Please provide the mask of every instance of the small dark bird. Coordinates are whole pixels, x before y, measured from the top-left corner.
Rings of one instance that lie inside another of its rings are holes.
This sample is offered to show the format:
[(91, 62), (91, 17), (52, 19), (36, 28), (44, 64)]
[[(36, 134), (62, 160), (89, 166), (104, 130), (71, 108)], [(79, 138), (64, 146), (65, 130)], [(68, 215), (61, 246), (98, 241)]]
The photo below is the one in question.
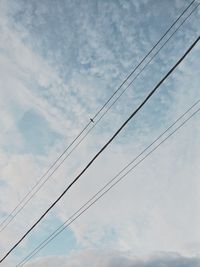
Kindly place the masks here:
[(91, 117), (90, 120), (90, 121), (94, 123), (94, 121)]

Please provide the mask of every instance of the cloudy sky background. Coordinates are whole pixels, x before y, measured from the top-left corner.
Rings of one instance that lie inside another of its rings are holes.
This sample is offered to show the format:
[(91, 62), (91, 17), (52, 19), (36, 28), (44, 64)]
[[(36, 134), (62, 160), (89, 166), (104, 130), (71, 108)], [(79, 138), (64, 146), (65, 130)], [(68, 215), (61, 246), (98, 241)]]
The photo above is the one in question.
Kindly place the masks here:
[[(189, 1), (156, 0), (116, 1), (50, 1), (0, 0), (0, 105), (1, 109), (0, 124), (1, 137), (0, 142), (0, 217), (2, 222), (6, 216), (32, 187), (50, 165), (89, 121), (113, 92), (189, 3)], [(147, 267), (154, 266), (199, 266), (200, 244), (199, 216), (200, 190), (199, 174), (200, 170), (199, 158), (200, 134), (199, 115), (196, 115), (182, 130), (163, 145), (123, 181), (57, 238), (37, 255), (28, 266), (92, 266), (96, 267), (127, 266)], [(199, 56), (200, 48), (199, 43), (179, 67), (161, 87), (158, 92), (83, 176), (79, 181), (10, 257), (6, 261), (5, 265), (14, 266), (55, 229), (116, 174), (181, 114), (200, 98), (199, 82), (200, 72)], [(117, 103), (59, 169), (37, 195), (0, 235), (0, 250), (2, 256), (23, 234), (62, 191), (123, 122), (198, 36), (200, 11), (197, 10), (121, 98)]]

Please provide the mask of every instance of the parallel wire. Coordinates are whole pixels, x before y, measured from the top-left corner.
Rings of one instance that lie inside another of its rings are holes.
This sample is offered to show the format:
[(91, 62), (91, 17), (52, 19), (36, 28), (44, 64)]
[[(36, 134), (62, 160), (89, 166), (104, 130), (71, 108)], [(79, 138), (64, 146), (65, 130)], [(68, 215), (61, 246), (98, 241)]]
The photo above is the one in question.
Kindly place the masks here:
[[(118, 177), (129, 167), (147, 151), (171, 129), (187, 114), (196, 106), (200, 103), (200, 99), (194, 103), (190, 108), (179, 117), (161, 134), (149, 145), (140, 153), (128, 164), (116, 175), (108, 182), (95, 194), (85, 203), (72, 215), (60, 226), (50, 235), (43, 241), (30, 253), (19, 263), (15, 266), (18, 267), (23, 266), (40, 251), (45, 247), (60, 234), (92, 206), (122, 180), (156, 150), (167, 140), (181, 128), (195, 115), (200, 111), (200, 107), (195, 111), (177, 127), (166, 137), (158, 144), (151, 150), (141, 159), (124, 174), (119, 178)], [(103, 193), (99, 196), (97, 196), (101, 193)], [(88, 207), (87, 205), (90, 203)], [(115, 183), (112, 182), (115, 181)]]
[(161, 85), (171, 74), (178, 66), (191, 51), (199, 41), (200, 39), (200, 35), (192, 44), (183, 55), (177, 62), (168, 72), (153, 89), (146, 97), (143, 101), (133, 112), (121, 126), (99, 151), (89, 162), (86, 166), (75, 178), (67, 187), (61, 194), (50, 206), (42, 215), (33, 225), (19, 240), (3, 257), (0, 261), (1, 264), (7, 257), (22, 241), (36, 226), (48, 213), (57, 203), (68, 191), (80, 178), (93, 163), (103, 152), (111, 143), (129, 122), (132, 118), (136, 116), (136, 115), (140, 110), (149, 100), (155, 93)]
[[(132, 84), (142, 72), (150, 63), (157, 55), (160, 51), (173, 36), (198, 7), (199, 7), (200, 3), (197, 4), (189, 14), (181, 23), (178, 27), (163, 44), (159, 49), (150, 59), (134, 78), (123, 90), (120, 94), (114, 101), (100, 117), (97, 121), (86, 133), (72, 149), (55, 168), (38, 187), (34, 193), (33, 191), (38, 185), (58, 162), (64, 155), (87, 129), (95, 118), (96, 118), (111, 100), (114, 96), (122, 87), (135, 72), (158, 45), (167, 34), (173, 27), (177, 22), (191, 6), (196, 0), (193, 0), (187, 7), (179, 16), (165, 33), (140, 62), (117, 89), (99, 110), (92, 119), (83, 129), (56, 160), (49, 168), (41, 177), (36, 183), (33, 187), (22, 199), (18, 204), (11, 212), (2, 222), (0, 225), (0, 233), (5, 229), (24, 208), (37, 193), (52, 176), (64, 162), (71, 154), (81, 143), (86, 137), (101, 120), (112, 107), (119, 99)], [(32, 192), (32, 194), (27, 200), (27, 198)], [(20, 209), (15, 213), (20, 205)], [(4, 226), (4, 224), (7, 220), (7, 222)], [(24, 202), (22, 206), (21, 205)]]
[(150, 50), (146, 55), (140, 62), (127, 77), (124, 81), (119, 87), (113, 94), (105, 103), (102, 107), (93, 118), (94, 120), (102, 110), (110, 101), (113, 97), (121, 88), (132, 75), (145, 60), (151, 53), (156, 47), (163, 39), (174, 26), (178, 21), (190, 7), (196, 1), (194, 0), (186, 7), (186, 8), (178, 17), (172, 24), (164, 34), (156, 43)]
[[(24, 207), (28, 202), (14, 215), (4, 227), (2, 227), (7, 220), (11, 217), (18, 208), (24, 201), (33, 191), (44, 178), (57, 163), (62, 157), (76, 141), (83, 133), (88, 127), (90, 125), (91, 121), (82, 129), (82, 130), (76, 137), (68, 146), (56, 160), (47, 170), (39, 179), (31, 189), (28, 193), (25, 194), (25, 195), (17, 205), (10, 213), (0, 224), (0, 233), (6, 228), (15, 217)], [(49, 178), (51, 177), (49, 176), (48, 176)]]

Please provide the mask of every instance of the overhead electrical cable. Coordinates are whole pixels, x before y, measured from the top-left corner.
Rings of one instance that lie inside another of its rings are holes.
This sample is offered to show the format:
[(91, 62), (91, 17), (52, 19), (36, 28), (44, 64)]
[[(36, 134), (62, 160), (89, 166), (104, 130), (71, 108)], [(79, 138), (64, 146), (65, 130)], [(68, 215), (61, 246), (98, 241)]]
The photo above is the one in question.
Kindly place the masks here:
[(192, 5), (195, 1), (196, 0), (193, 0), (186, 8), (178, 17), (167, 30), (162, 36), (150, 50), (144, 57), (140, 62), (127, 77), (117, 89), (105, 103), (102, 107), (96, 114), (93, 118), (93, 121), (103, 109), (110, 101), (113, 97), (122, 87), (134, 73), (138, 68), (145, 60), (157, 46), (170, 31), (179, 20)]
[[(110, 180), (96, 193), (85, 203), (62, 224), (54, 231), (43, 241), (32, 251), (19, 263), (15, 267), (20, 267), (25, 265), (29, 260), (45, 247), (74, 222), (77, 219), (84, 213), (100, 199), (122, 180), (148, 157), (155, 151), (165, 142), (188, 122), (192, 118), (200, 111), (200, 108), (196, 109), (189, 117), (185, 119), (170, 133), (164, 138), (165, 134), (168, 132), (190, 112), (195, 107), (200, 103), (200, 99), (197, 101), (171, 124), (165, 131), (161, 134), (152, 142), (128, 164)], [(149, 151), (148, 150), (162, 138), (164, 137), (158, 144)], [(146, 152), (148, 152), (145, 156), (140, 158)], [(137, 163), (133, 165), (138, 159), (140, 159)], [(127, 172), (126, 170), (131, 166), (131, 167)], [(123, 174), (124, 170), (126, 172)]]
[(80, 178), (93, 163), (103, 152), (111, 143), (118, 135), (122, 130), (129, 122), (132, 118), (136, 116), (136, 115), (140, 110), (146, 103), (156, 92), (161, 85), (170, 75), (179, 65), (184, 59), (191, 51), (199, 41), (200, 37), (198, 37), (187, 50), (183, 55), (176, 63), (168, 72), (158, 83), (153, 89), (146, 97), (143, 101), (132, 113), (116, 132), (114, 134), (105, 144), (98, 152), (89, 162), (83, 169), (67, 187), (60, 195), (50, 206), (41, 216), (32, 226), (17, 242), (3, 257), (0, 261), (1, 264), (8, 256), (22, 241), (36, 226), (49, 212), (60, 200), (69, 190)]
[[(170, 36), (159, 49), (150, 59), (139, 72), (114, 101), (100, 117), (96, 122), (94, 120), (109, 103), (116, 94), (130, 78), (148, 57), (152, 52), (169, 32), (179, 20), (192, 5), (196, 0), (192, 1), (173, 23), (164, 34), (140, 62), (128, 76), (111, 96), (99, 110), (86, 126), (82, 130), (77, 136), (62, 153), (56, 160), (40, 178), (32, 188), (21, 200), (17, 205), (0, 224), (0, 233), (5, 229), (24, 208), (30, 201), (39, 191), (58, 169), (71, 154), (80, 144), (92, 130), (95, 127), (111, 108), (119, 99), (141, 73), (149, 64), (172, 37), (199, 6), (200, 4), (199, 2), (192, 10), (184, 19), (178, 27)], [(82, 135), (83, 136), (79, 141), (65, 157), (60, 162), (59, 161), (67, 152), (75, 143)], [(85, 132), (93, 121), (93, 126), (87, 131), (85, 135), (82, 134)], [(50, 172), (55, 166), (55, 168), (50, 174)], [(59, 162), (58, 166), (55, 165)]]
[[(90, 122), (89, 122), (76, 137), (62, 153), (56, 160), (47, 170), (40, 178), (31, 189), (30, 191), (25, 194), (25, 195), (17, 205), (9, 214), (0, 224), (0, 232), (2, 232), (10, 222), (11, 220), (12, 222), (13, 217), (11, 219), (8, 224), (1, 228), (7, 220), (11, 217), (21, 204), (22, 204), (38, 185), (45, 177), (50, 171), (58, 162), (69, 149), (76, 141), (88, 127), (90, 124)], [(19, 213), (18, 211), (18, 213), (14, 215), (15, 216)], [(20, 210), (21, 212), (21, 209)]]

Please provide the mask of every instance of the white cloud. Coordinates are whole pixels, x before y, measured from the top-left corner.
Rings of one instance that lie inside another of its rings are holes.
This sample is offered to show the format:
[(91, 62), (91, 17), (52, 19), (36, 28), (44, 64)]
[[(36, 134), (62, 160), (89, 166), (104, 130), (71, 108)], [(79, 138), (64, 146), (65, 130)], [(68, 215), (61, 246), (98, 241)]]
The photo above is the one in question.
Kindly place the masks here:
[(66, 257), (52, 257), (41, 259), (36, 260), (26, 265), (32, 267), (49, 266), (49, 267), (57, 265), (61, 267), (66, 267), (64, 266), (71, 267), (88, 266), (99, 267), (133, 267), (175, 267), (173, 266), (182, 267), (200, 267), (200, 258), (187, 258), (175, 253), (159, 253), (156, 255), (148, 257), (135, 257), (122, 253), (118, 251), (101, 251), (89, 250), (87, 251), (73, 252), (70, 256)]
[[(121, 11), (121, 5), (105, 3), (97, 19), (91, 23), (89, 13), (83, 10), (83, 30), (84, 34), (73, 28), (68, 29), (68, 23), (61, 23), (69, 30), (59, 32), (57, 38), (63, 41), (57, 54), (51, 46), (51, 39), (44, 29), (38, 40), (28, 26), (34, 25), (34, 15), (29, 14), (31, 3), (26, 12), (27, 28), (22, 24), (18, 23), (15, 29), (7, 16), (7, 1), (2, 1), (0, 33), (2, 37), (0, 58), (2, 63), (0, 69), (1, 77), (0, 102), (2, 113), (0, 118), (1, 132), (1, 155), (2, 173), (1, 178), (8, 186), (1, 188), (2, 212), (12, 209), (17, 201), (40, 174), (63, 148), (77, 133), (91, 115), (110, 94), (130, 65), (143, 55), (144, 50), (151, 46), (152, 34), (146, 34), (145, 29), (156, 9), (138, 22), (138, 14), (132, 17), (131, 9)], [(197, 116), (184, 130), (165, 145), (140, 167), (102, 201), (71, 227), (78, 243), (86, 247), (99, 246), (119, 249), (150, 252), (158, 249), (179, 251), (185, 255), (196, 255), (199, 251), (199, 226), (200, 219), (198, 215), (199, 204), (199, 131), (199, 120)], [(143, 148), (181, 113), (199, 97), (199, 63), (198, 58), (199, 46), (197, 46), (179, 70), (137, 117), (134, 123), (124, 131), (110, 148), (60, 203), (55, 212), (58, 218), (62, 221), (78, 207)], [(83, 143), (70, 160), (59, 171), (31, 204), (15, 222), (15, 228), (10, 227), (1, 240), (1, 244), (5, 251), (32, 223), (83, 167), (97, 150), (108, 138), (158, 79), (160, 74), (155, 74), (154, 70), (160, 69), (164, 73), (178, 54), (183, 52), (180, 44), (190, 37), (188, 27), (183, 38), (177, 41), (178, 49), (172, 44), (173, 49), (166, 60), (165, 51), (160, 58), (161, 62), (165, 58), (165, 63), (149, 70), (143, 77), (152, 78), (144, 84), (142, 79), (136, 83), (136, 88), (129, 91), (119, 103), (117, 108), (112, 111), (103, 123), (98, 126), (91, 137)], [(35, 155), (32, 151), (20, 152), (25, 145), (25, 141), (17, 126), (24, 114), (32, 109), (49, 123), (49, 130), (61, 134), (61, 139), (49, 147), (49, 156)], [(39, 7), (35, 12), (41, 20), (36, 21), (35, 29), (40, 30), (46, 17), (40, 14)], [(64, 66), (71, 75), (64, 77), (60, 69)], [(14, 152), (4, 148), (5, 143), (17, 148)], [(77, 16), (76, 9), (72, 4), (73, 22)], [(195, 34), (198, 24), (194, 22), (191, 26)], [(81, 49), (76, 51), (78, 35)], [(46, 58), (40, 51), (48, 50)], [(17, 4), (19, 10), (24, 10), (23, 5)], [(78, 64), (73, 63), (76, 57), (80, 60)], [(77, 19), (77, 24), (81, 26), (82, 20)], [(84, 68), (79, 63), (90, 66)], [(44, 14), (52, 11), (47, 8)], [(190, 41), (185, 42), (185, 47), (189, 45)], [(143, 20), (145, 25), (139, 27)], [(163, 14), (166, 8), (161, 7)], [(58, 15), (62, 17), (64, 10)], [(126, 5), (133, 7), (131, 2)], [(48, 30), (53, 25), (48, 24)], [(107, 261), (104, 266), (110, 266)], [(142, 40), (137, 41), (139, 35)], [(26, 225), (22, 222), (26, 218)], [(70, 38), (65, 38), (68, 33)], [(65, 49), (67, 54), (62, 54)], [(28, 212), (31, 207), (33, 212)], [(64, 62), (67, 56), (68, 62)], [(47, 49), (44, 44), (48, 44)]]

